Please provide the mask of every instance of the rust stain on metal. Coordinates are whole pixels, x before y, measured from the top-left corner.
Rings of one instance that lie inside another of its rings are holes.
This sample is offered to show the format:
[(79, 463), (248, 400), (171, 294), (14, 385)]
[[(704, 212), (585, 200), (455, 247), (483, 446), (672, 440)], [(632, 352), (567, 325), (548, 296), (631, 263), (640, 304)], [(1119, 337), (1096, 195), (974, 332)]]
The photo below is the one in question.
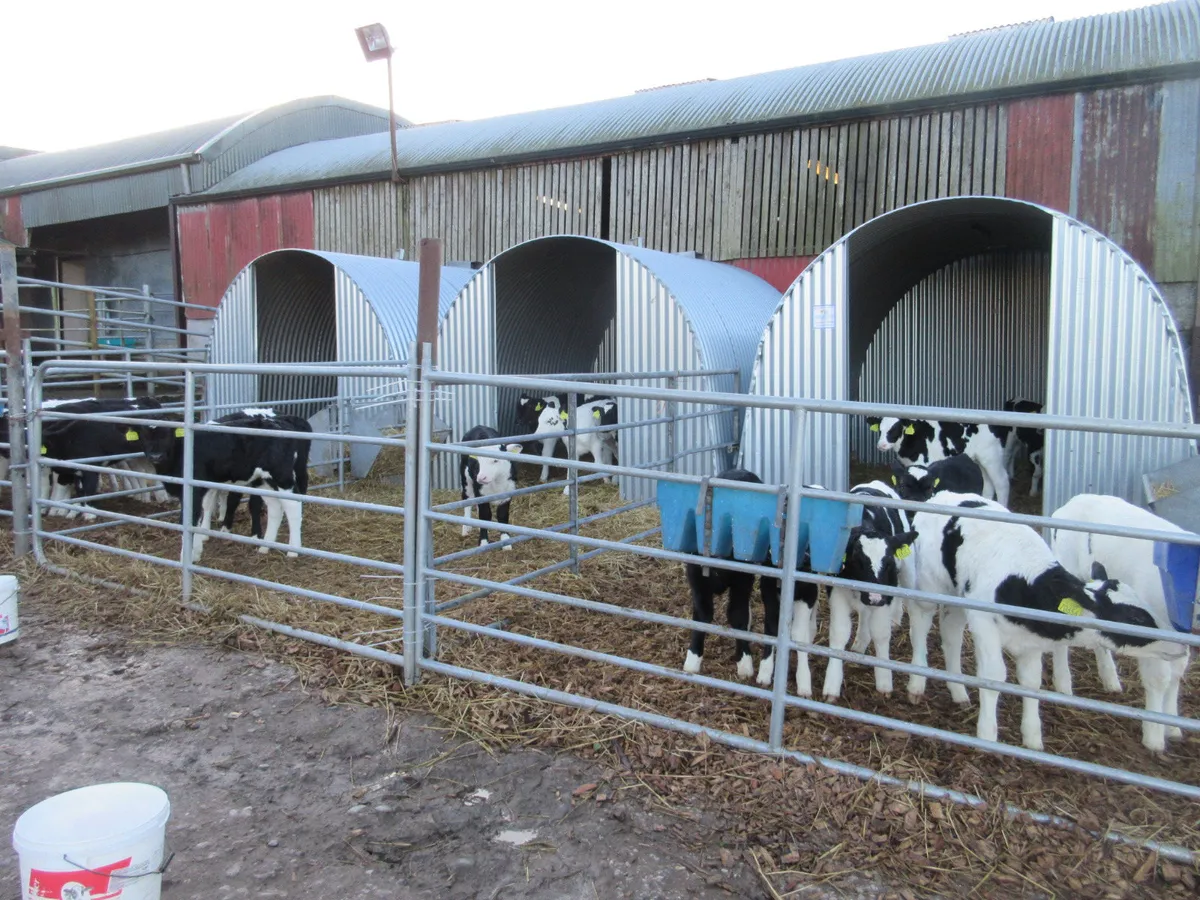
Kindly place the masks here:
[[(284, 248), (312, 249), (314, 245), (313, 201), (311, 192), (294, 193), (182, 208), (178, 209), (179, 263), (185, 301), (216, 308), (225, 290), (235, 276), (248, 264), (263, 253)], [(188, 309), (189, 318), (211, 318), (213, 314)]]
[(786, 291), (799, 275), (816, 256), (799, 256), (764, 258), (749, 258), (728, 260), (729, 264), (753, 273), (780, 291)]
[(24, 229), (21, 206), (21, 198), (18, 194), (10, 197), (0, 198), (0, 236), (17, 246), (27, 246), (29, 242), (28, 232)]
[(1007, 151), (1004, 196), (1033, 202), (1064, 212), (1069, 212), (1074, 118), (1074, 94), (1064, 94), (1055, 96), (1030, 98), (1009, 103), (1007, 115)]
[(1147, 270), (1153, 266), (1155, 205), (1161, 110), (1161, 89), (1159, 85), (1139, 85), (1092, 92), (1084, 97), (1082, 140), (1082, 152), (1080, 160), (1078, 218), (1096, 228), (1119, 245)]

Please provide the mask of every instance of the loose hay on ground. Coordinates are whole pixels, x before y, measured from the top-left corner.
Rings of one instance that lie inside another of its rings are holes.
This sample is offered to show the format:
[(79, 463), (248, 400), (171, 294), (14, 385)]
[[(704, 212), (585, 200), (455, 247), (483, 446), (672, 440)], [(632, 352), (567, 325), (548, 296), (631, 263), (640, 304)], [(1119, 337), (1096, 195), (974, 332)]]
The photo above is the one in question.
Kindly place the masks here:
[[(601, 759), (609, 768), (612, 783), (602, 790), (635, 793), (689, 820), (697, 802), (717, 812), (714, 840), (754, 852), (755, 864), (784, 891), (829, 878), (844, 869), (877, 869), (906, 876), (914, 886), (934, 890), (986, 882), (1012, 893), (1157, 895), (1194, 888), (1196, 875), (1142, 853), (1002, 816), (1003, 802), (1073, 819), (1089, 831), (1117, 830), (1200, 849), (1200, 832), (1191, 803), (1126, 786), (1113, 785), (883, 730), (791, 712), (784, 732), (789, 747), (981, 795), (989, 801), (985, 810), (964, 810), (808, 767), (784, 764), (588, 711), (556, 706), (476, 684), (432, 678), (406, 691), (393, 667), (239, 625), (239, 612), (357, 641), (399, 649), (398, 622), (374, 613), (317, 603), (236, 584), (198, 577), (194, 599), (214, 610), (211, 617), (193, 616), (177, 608), (178, 574), (170, 569), (51, 544), (51, 557), (78, 571), (142, 588), (149, 596), (82, 588), (54, 594), (58, 614), (79, 621), (125, 622), (160, 640), (201, 634), (277, 654), (293, 663), (305, 683), (328, 699), (434, 712), (452, 729), (493, 748), (520, 744), (568, 749)], [(706, 688), (442, 628), (439, 648), (445, 661), (765, 739), (767, 705)], [(499, 592), (450, 613), (480, 625), (506, 620), (510, 631), (674, 667), (683, 660), (688, 633)], [(686, 617), (691, 607), (679, 565), (607, 553), (582, 564), (579, 575), (565, 570), (538, 579), (532, 587)], [(1049, 749), (1193, 783), (1200, 781), (1200, 754), (1195, 737), (1174, 748), (1166, 761), (1146, 759), (1136, 723), (1043, 705)], [(251, 547), (213, 539), (206, 550), (205, 564), (400, 608), (401, 579), (363, 577), (370, 571), (349, 564), (254, 553)], [(309, 506), (305, 518), (305, 545), (391, 561), (402, 558), (402, 517)], [(972, 726), (935, 683), (928, 703), (914, 707), (876, 695), (868, 668), (848, 666), (845, 705), (968, 733)], [(537, 540), (459, 561), (454, 571), (501, 581), (564, 558), (564, 546)], [(145, 527), (122, 527), (97, 534), (97, 539), (169, 558), (178, 558), (179, 536)], [(566, 519), (566, 499), (552, 490), (514, 503), (514, 523), (545, 526)], [(656, 525), (656, 512), (644, 508), (583, 527), (583, 532), (614, 540)], [(374, 479), (349, 486), (347, 497), (398, 505), (403, 492), (396, 484)], [(616, 505), (615, 488), (596, 485), (581, 492), (581, 516)], [(730, 642), (713, 638), (708, 674), (733, 677)], [(449, 524), (436, 523), (435, 538), (438, 554), (474, 545)], [(1083, 695), (1106, 699), (1090, 664), (1080, 667), (1076, 690)], [(1002, 704), (1002, 733), (1016, 741), (1020, 705), (1011, 699)], [(1194, 676), (1182, 698), (1184, 715), (1197, 716)], [(442, 584), (437, 599), (445, 601), (466, 589)], [(901, 632), (893, 656), (908, 658), (907, 637)], [(1137, 702), (1129, 667), (1123, 667), (1132, 703)]]

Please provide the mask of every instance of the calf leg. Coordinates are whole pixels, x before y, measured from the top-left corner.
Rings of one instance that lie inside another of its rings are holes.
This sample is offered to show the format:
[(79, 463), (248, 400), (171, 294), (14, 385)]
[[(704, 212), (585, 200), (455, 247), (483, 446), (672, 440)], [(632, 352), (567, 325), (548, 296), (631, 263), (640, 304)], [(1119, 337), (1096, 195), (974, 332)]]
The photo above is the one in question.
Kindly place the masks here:
[[(778, 636), (779, 604), (779, 594), (780, 582), (770, 577), (763, 577), (759, 582), (764, 614), (764, 633), (773, 638)], [(763, 658), (760, 664), (756, 682), (762, 686), (772, 685), (774, 674), (775, 644), (767, 644)], [(807, 607), (803, 603), (795, 603), (792, 616), (809, 613)]]
[[(932, 627), (934, 612), (936, 607), (912, 599), (909, 603), (909, 628), (912, 653), (912, 665), (928, 667), (927, 647), (929, 633)], [(925, 694), (927, 680), (926, 676), (914, 673), (909, 675), (908, 686), (908, 695), (910, 702), (917, 703)]]
[[(872, 642), (874, 646), (875, 655), (878, 659), (886, 661), (890, 659), (890, 648), (893, 620), (892, 605), (899, 604), (898, 600), (894, 599), (887, 606), (871, 608), (867, 614)], [(885, 695), (891, 695), (893, 688), (893, 674), (891, 669), (881, 666), (875, 668), (875, 681), (877, 691)]]
[[(292, 491), (281, 491), (282, 495), (279, 500), (287, 520), (289, 531), (289, 546), (295, 549), (287, 551), (287, 556), (293, 558), (298, 557), (298, 550), (302, 545), (302, 537), (301, 528), (303, 512), (303, 503), (297, 499)], [(250, 501), (253, 505), (253, 497)]]
[[(1190, 649), (1185, 656), (1169, 663), (1169, 681), (1165, 699), (1165, 710), (1168, 714), (1179, 716), (1178, 698), (1181, 682), (1185, 676), (1190, 662)], [(1177, 726), (1166, 726), (1166, 739), (1181, 739), (1183, 735), (1182, 729)]]
[[(999, 682), (1006, 681), (1006, 669), (999, 633), (991, 614), (969, 611), (967, 617), (974, 643), (976, 662), (976, 673), (978, 677)], [(996, 690), (979, 688), (979, 710), (977, 726), (977, 735), (981, 740), (998, 741), (997, 709), (999, 694)]]
[[(1145, 707), (1147, 711), (1159, 713), (1164, 712), (1166, 707), (1166, 700), (1171, 680), (1170, 664), (1165, 660), (1150, 658), (1139, 658), (1138, 663), (1140, 675), (1145, 695)], [(1165, 749), (1165, 725), (1144, 720), (1142, 724), (1143, 745), (1153, 753), (1163, 753)]]
[(251, 522), (251, 535), (255, 537), (263, 537), (263, 525), (262, 518), (264, 507), (264, 498), (256, 495), (251, 495), (248, 499), (248, 505)]
[[(966, 612), (962, 610), (943, 607), (939, 615), (941, 630), (943, 651), (947, 672), (958, 675), (962, 674), (962, 648), (964, 632), (967, 624)], [(961, 705), (967, 705), (970, 701), (966, 687), (958, 682), (947, 682), (952, 701)]]
[[(497, 520), (500, 526), (508, 524), (509, 520), (510, 502), (507, 500), (497, 504)], [(501, 528), (497, 529), (501, 536), (501, 541), (505, 537), (509, 536), (510, 533)], [(504, 544), (503, 551), (512, 551), (512, 544)]]
[[(692, 620), (704, 624), (711, 624), (713, 619), (713, 593), (706, 577), (695, 566), (696, 572), (689, 571), (689, 584), (692, 596)], [(685, 672), (695, 674), (701, 672), (706, 635), (705, 631), (693, 630), (689, 649), (686, 656), (683, 668)]]
[[(811, 606), (804, 602), (798, 600), (795, 604), (791, 630), (791, 640), (800, 643), (812, 644), (817, 628), (817, 612), (815, 603)], [(796, 649), (797, 662), (796, 679), (797, 693), (804, 697), (812, 697), (812, 686), (808, 651), (801, 649)]]
[[(542, 441), (542, 446), (541, 455), (545, 457), (553, 456), (558, 438), (551, 439)], [(548, 463), (543, 463), (542, 470), (539, 481), (544, 483), (549, 479), (550, 466)]]
[[(201, 487), (194, 487), (193, 492), (193, 526), (200, 526), (207, 530), (211, 525), (213, 509), (215, 503), (214, 492)], [(191, 562), (198, 562), (202, 555), (204, 542), (208, 539), (203, 535), (195, 532), (192, 537)], [(186, 557), (187, 552), (186, 543), (183, 551)]]
[[(282, 523), (284, 511), (281, 501), (276, 497), (265, 497), (264, 501), (266, 506), (267, 518), (266, 531), (262, 539), (271, 542), (277, 542), (279, 529)], [(258, 547), (259, 554), (267, 554), (271, 548), (265, 545)]]
[(1055, 691), (1066, 695), (1073, 695), (1073, 683), (1069, 660), (1070, 646), (1064, 643), (1059, 643), (1052, 652), (1052, 678)]
[[(489, 523), (492, 521), (491, 508), (491, 504), (485, 502), (478, 505), (478, 512), (481, 523)], [(489, 536), (488, 531), (485, 527), (481, 527), (479, 546), (486, 545), (489, 541)]]
[(241, 496), (227, 491), (216, 491), (215, 512), (217, 520), (221, 522), (220, 531), (227, 533), (231, 531), (236, 510)]
[(1095, 647), (1094, 651), (1100, 679), (1105, 690), (1114, 693), (1121, 693), (1123, 689), (1112, 652), (1102, 647)]
[[(836, 650), (844, 650), (849, 642), (851, 629), (851, 597), (849, 591), (843, 588), (834, 587), (829, 593), (829, 648)], [(824, 697), (827, 702), (836, 701), (840, 696), (843, 678), (843, 660), (832, 656), (828, 658), (823, 690)]]
[(1036, 496), (1039, 492), (1040, 483), (1042, 478), (1044, 453), (1044, 450), (1038, 450), (1030, 455), (1030, 460), (1032, 468), (1032, 475), (1030, 491), (1030, 496)]
[[(750, 631), (750, 604), (754, 583), (754, 576), (738, 573), (731, 574), (727, 612), (727, 619), (731, 628), (741, 631)], [(740, 679), (749, 679), (754, 673), (753, 661), (749, 642), (740, 638), (735, 638), (735, 657), (737, 661), (737, 674)]]
[[(1022, 697), (1022, 742), (1028, 749), (1043, 750), (1043, 740), (1038, 698)], [(1042, 655), (1040, 651), (1028, 651), (1016, 657), (1016, 670), (1018, 683), (1023, 687), (1033, 689), (1040, 689), (1042, 678)]]
[[(461, 499), (465, 501), (474, 497), (473, 492), (469, 493), (467, 486), (463, 485)], [(472, 518), (474, 510), (472, 506), (463, 507), (463, 514), (467, 519)], [(464, 524), (461, 529), (462, 536), (468, 536), (472, 530), (470, 525)]]

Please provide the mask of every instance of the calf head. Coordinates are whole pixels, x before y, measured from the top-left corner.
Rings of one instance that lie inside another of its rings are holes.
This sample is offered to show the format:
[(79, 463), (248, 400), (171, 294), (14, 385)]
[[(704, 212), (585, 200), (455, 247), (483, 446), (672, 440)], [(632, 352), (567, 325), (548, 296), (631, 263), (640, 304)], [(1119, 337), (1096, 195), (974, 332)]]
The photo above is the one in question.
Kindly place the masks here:
[(872, 432), (878, 432), (879, 436), (877, 447), (881, 452), (896, 448), (900, 443), (905, 435), (915, 433), (914, 423), (910, 420), (892, 417), (872, 418), (868, 419)]
[(131, 429), (136, 432), (145, 456), (160, 474), (166, 474), (166, 470), (171, 468), (177, 457), (184, 431), (183, 427), (139, 425)]
[(892, 466), (893, 470), (891, 482), (897, 493), (902, 499), (915, 501), (926, 501), (934, 494), (940, 484), (940, 479), (923, 465), (914, 465), (906, 466), (896, 461)]
[(900, 561), (910, 555), (917, 535), (913, 530), (896, 535), (885, 535), (863, 527), (852, 529), (840, 574), (844, 578), (873, 583), (880, 587), (881, 591), (862, 591), (859, 598), (864, 605), (877, 607), (885, 605), (891, 598), (881, 589), (894, 588), (898, 585)]
[[(1175, 629), (1165, 615), (1156, 615), (1139, 596), (1131, 585), (1109, 577), (1103, 565), (1098, 561), (1093, 561), (1090, 581), (1083, 588), (1095, 600), (1096, 618), (1171, 632)], [(1189, 655), (1190, 651), (1186, 645), (1145, 637), (1104, 632), (1105, 637), (1129, 656), (1174, 660)], [(1058, 611), (1068, 614), (1083, 614), (1060, 604)], [(1063, 600), (1061, 604), (1068, 604), (1069, 600)]]
[(539, 396), (533, 396), (523, 392), (519, 395), (518, 406), (518, 421), (532, 428), (536, 423), (540, 415), (545, 408), (547, 398)]
[[(488, 457), (472, 456), (471, 458), (478, 462), (478, 470), (475, 479), (481, 487), (500, 483), (511, 477), (512, 463), (508, 460), (497, 459)], [(522, 452), (522, 445), (515, 443), (500, 446), (503, 451), (516, 454)]]
[[(559, 407), (556, 400), (553, 404), (546, 403), (538, 415), (535, 433), (548, 435), (564, 431), (566, 427), (567, 412)], [(548, 401), (555, 398), (543, 398)]]

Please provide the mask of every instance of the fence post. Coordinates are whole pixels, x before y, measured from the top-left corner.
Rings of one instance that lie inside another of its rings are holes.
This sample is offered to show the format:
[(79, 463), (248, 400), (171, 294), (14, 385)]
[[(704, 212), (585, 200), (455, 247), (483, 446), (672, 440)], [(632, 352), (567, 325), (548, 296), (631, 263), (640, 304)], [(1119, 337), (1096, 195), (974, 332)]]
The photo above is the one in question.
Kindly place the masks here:
[[(668, 465), (668, 471), (676, 471), (677, 425), (678, 407), (677, 401), (673, 398), (667, 402), (667, 414), (669, 419), (666, 442)], [(667, 378), (667, 388), (673, 390), (677, 389), (679, 380), (677, 375), (673, 374)]]
[(800, 496), (802, 463), (801, 453), (804, 422), (806, 410), (794, 407), (790, 412), (788, 451), (790, 460), (788, 470), (786, 519), (783, 536), (782, 571), (778, 628), (774, 653), (774, 679), (769, 731), (769, 744), (774, 751), (782, 749), (783, 732), (786, 710), (785, 700), (788, 684), (791, 626), (793, 616), (795, 577), (799, 553), (798, 542), (801, 500)]
[(29, 511), (29, 490), (26, 445), (26, 408), (15, 245), (0, 238), (0, 289), (2, 293), (4, 330), (8, 386), (8, 402), (11, 494), (13, 518), (13, 550), (16, 557), (25, 556), (30, 552)]
[[(568, 459), (578, 459), (576, 430), (580, 427), (577, 415), (577, 393), (569, 390), (567, 397), (568, 427), (570, 431), (566, 442)], [(568, 468), (569, 513), (570, 531), (571, 535), (578, 535), (578, 484), (579, 470), (575, 468)], [(578, 545), (570, 542), (569, 550), (572, 572), (579, 573)]]
[(420, 505), (418, 501), (418, 472), (421, 449), (417, 440), (419, 415), (418, 394), (420, 387), (415, 376), (415, 361), (419, 356), (416, 342), (409, 345), (408, 358), (405, 439), (403, 558), (404, 573), (403, 590), (403, 654), (404, 681), (407, 686), (415, 685), (419, 679), (418, 652), (418, 606), (420, 594), (416, 575), (418, 571), (418, 532), (420, 525)]
[(193, 522), (196, 513), (194, 509), (194, 492), (192, 484), (194, 460), (195, 388), (195, 374), (189, 366), (185, 371), (184, 391), (183, 436), (182, 488), (181, 507), (182, 544), (181, 557), (181, 595), (184, 602), (191, 601), (193, 573)]

